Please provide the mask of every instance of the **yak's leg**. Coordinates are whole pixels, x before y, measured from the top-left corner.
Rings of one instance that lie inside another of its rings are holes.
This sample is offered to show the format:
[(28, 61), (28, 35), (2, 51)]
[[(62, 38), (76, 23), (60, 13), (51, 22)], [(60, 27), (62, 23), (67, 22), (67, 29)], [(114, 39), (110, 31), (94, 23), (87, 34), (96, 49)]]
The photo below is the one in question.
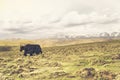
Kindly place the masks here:
[(31, 51), (30, 56), (33, 56), (33, 53)]
[(27, 56), (27, 52), (25, 50), (24, 52), (24, 56)]
[(40, 51), (41, 53), (42, 55), (42, 50)]

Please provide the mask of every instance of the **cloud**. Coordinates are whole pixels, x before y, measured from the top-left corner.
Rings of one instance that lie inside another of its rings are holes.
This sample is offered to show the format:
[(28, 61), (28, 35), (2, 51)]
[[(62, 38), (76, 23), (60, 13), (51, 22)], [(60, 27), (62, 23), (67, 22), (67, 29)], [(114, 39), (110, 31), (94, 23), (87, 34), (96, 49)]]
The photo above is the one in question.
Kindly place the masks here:
[(72, 27), (79, 26), (79, 27), (84, 25), (88, 25), (89, 23), (89, 25), (93, 23), (94, 22), (84, 22), (82, 23), (70, 23), (65, 25), (65, 27)]
[(2, 35), (7, 36), (17, 36), (22, 35), (22, 36), (27, 38), (32, 37), (45, 37), (52, 36), (58, 33), (71, 34), (91, 34), (104, 31), (105, 32), (119, 31), (120, 29), (120, 9), (119, 0), (4, 0), (3, 9), (0, 10), (0, 35), (1, 33), (0, 38)]
[(116, 24), (120, 23), (120, 19), (116, 19), (118, 18), (114, 19), (110, 19), (99, 23), (102, 24)]
[(117, 15), (117, 16), (112, 13), (108, 15), (109, 14), (105, 14), (94, 12), (93, 12), (89, 14), (80, 14), (76, 11), (72, 12), (71, 12), (65, 15), (61, 20), (60, 24), (66, 27), (73, 27), (78, 26), (78, 27), (86, 25), (90, 25), (93, 24), (91, 25), (97, 24), (97, 25), (102, 24), (106, 25), (104, 24), (108, 25), (111, 24), (115, 24), (120, 23), (120, 16)]
[[(106, 13), (102, 14), (104, 13), (97, 12), (95, 11), (88, 14), (82, 14), (77, 11), (71, 11), (62, 16), (53, 15), (49, 15), (44, 17), (40, 17), (40, 19), (34, 20), (26, 20), (8, 21), (3, 22), (2, 20), (0, 24), (2, 24), (0, 32), (1, 31), (5, 33), (10, 33), (9, 36), (12, 35), (17, 36), (21, 36), (27, 38), (32, 38), (30, 37), (39, 38), (51, 37), (53, 36), (60, 33), (69, 34), (73, 34), (77, 35), (82, 34), (93, 34), (102, 32), (106, 32), (119, 31), (120, 29), (119, 27), (120, 23), (120, 18), (119, 13), (114, 12)], [(8, 36), (7, 34), (6, 36)]]
[(78, 12), (74, 11), (72, 12), (71, 12), (67, 14), (64, 16), (63, 17), (61, 20), (61, 24), (63, 25), (67, 25), (72, 24), (70, 25), (74, 24), (72, 25), (77, 24), (81, 24), (87, 22), (88, 22), (87, 19), (88, 17), (85, 15), (80, 15)]
[(32, 31), (28, 29), (18, 28), (7, 28), (9, 29), (4, 29), (4, 30), (14, 34), (26, 34), (30, 32), (32, 32)]

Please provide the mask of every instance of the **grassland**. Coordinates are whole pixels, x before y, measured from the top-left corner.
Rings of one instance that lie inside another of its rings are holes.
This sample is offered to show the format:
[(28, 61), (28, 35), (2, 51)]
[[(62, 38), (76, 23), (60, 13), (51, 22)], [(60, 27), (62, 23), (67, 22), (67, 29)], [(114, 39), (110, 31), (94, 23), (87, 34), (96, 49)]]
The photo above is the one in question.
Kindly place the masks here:
[(47, 47), (60, 46), (71, 45), (75, 44), (79, 44), (83, 43), (81, 44), (85, 43), (89, 43), (100, 42), (105, 41), (108, 39), (98, 38), (94, 38), (92, 39), (70, 39), (72, 40), (68, 39), (69, 40), (65, 39), (39, 39), (41, 40), (37, 39), (39, 40), (34, 40), (20, 39), (12, 39), (4, 40), (0, 40), (0, 45), (3, 46), (18, 46), (23, 45), (29, 43), (34, 43), (32, 44), (36, 43), (34, 44), (39, 44), (43, 47)]
[[(98, 41), (100, 42), (95, 41), (91, 43), (76, 44), (60, 46), (44, 47), (43, 48), (43, 54), (41, 55), (36, 55), (32, 56), (32, 57), (28, 55), (27, 57), (23, 56), (23, 53), (19, 52), (19, 47), (18, 43), (21, 43), (18, 41), (19, 42), (14, 42), (15, 44), (11, 41), (11, 43), (6, 41), (0, 42), (1, 43), (0, 50), (0, 80), (120, 80), (120, 40), (111, 40), (109, 41)], [(32, 42), (25, 41), (24, 42), (28, 43)], [(65, 42), (65, 43), (69, 44), (66, 42)]]

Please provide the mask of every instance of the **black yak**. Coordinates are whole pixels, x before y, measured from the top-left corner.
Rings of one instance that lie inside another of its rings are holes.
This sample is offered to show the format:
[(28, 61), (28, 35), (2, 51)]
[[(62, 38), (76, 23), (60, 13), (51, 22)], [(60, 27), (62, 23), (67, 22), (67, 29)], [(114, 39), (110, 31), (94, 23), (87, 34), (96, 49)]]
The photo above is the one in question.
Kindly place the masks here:
[(30, 54), (31, 57), (34, 53), (38, 54), (41, 53), (42, 55), (42, 50), (40, 46), (41, 45), (35, 44), (27, 44), (23, 46), (20, 46), (20, 51), (22, 52), (24, 49), (24, 56), (27, 56), (27, 54)]

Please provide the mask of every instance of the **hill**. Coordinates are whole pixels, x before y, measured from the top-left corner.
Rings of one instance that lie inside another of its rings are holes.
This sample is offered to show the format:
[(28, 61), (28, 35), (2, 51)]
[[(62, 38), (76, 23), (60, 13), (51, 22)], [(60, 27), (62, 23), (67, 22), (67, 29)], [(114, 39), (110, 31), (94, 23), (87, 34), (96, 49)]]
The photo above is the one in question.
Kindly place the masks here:
[(88, 39), (38, 39), (34, 40), (20, 39), (12, 39), (4, 40), (0, 40), (0, 45), (3, 46), (18, 46), (28, 44), (28, 43), (33, 44), (39, 44), (43, 47), (47, 47), (60, 46), (70, 45), (79, 44), (86, 43), (90, 43), (99, 42), (106, 41), (109, 39), (99, 38), (90, 38)]

